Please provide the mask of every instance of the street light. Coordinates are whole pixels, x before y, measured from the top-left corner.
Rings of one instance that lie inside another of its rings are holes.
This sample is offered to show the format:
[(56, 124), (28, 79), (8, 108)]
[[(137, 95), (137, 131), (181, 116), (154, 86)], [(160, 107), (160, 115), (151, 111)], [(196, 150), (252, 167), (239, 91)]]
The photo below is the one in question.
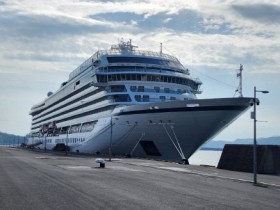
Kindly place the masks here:
[(67, 133), (66, 140), (66, 147), (65, 150), (67, 156), (68, 154), (68, 139), (69, 141), (68, 137), (70, 128), (70, 126), (68, 127), (66, 133), (67, 131), (66, 135)]
[(256, 97), (256, 93), (259, 92), (266, 94), (270, 92), (269, 91), (263, 90), (257, 90), (255, 86), (254, 89), (254, 98), (253, 102), (254, 108), (253, 116), (254, 122), (254, 137), (253, 154), (253, 166), (254, 180), (254, 184), (257, 184), (257, 149), (256, 132), (256, 121), (257, 123), (256, 114), (256, 104), (259, 105), (259, 101)]
[(46, 152), (46, 140), (47, 134), (45, 134), (44, 145), (44, 152)]
[(113, 140), (112, 142), (113, 138), (113, 124), (114, 126), (113, 120), (118, 120), (118, 118), (113, 118), (112, 114), (111, 116), (110, 119), (110, 135), (109, 150), (109, 161), (113, 160), (112, 159), (112, 155), (113, 156), (112, 152)]
[(109, 161), (111, 161), (112, 157), (112, 139), (113, 127), (112, 116), (111, 114), (110, 123), (110, 137), (109, 152)]

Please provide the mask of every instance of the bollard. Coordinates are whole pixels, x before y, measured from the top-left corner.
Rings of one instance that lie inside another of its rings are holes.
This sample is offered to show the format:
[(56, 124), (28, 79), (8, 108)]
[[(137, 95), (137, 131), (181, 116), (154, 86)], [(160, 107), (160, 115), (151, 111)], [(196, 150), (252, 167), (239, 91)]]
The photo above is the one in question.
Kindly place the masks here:
[(188, 159), (183, 159), (182, 158), (181, 163), (185, 165), (189, 165)]
[(97, 161), (95, 162), (100, 164), (100, 168), (105, 168), (105, 160), (101, 158), (98, 158), (94, 161)]

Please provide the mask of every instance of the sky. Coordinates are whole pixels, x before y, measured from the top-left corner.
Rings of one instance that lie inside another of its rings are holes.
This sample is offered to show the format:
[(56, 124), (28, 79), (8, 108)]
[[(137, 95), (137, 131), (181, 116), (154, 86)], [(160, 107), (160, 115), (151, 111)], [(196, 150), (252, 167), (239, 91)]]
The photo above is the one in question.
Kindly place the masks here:
[[(268, 90), (269, 94), (256, 93), (261, 102), (257, 109), (257, 138), (276, 136), (280, 136), (279, 110), (280, 102), (280, 0), (185, 0), (106, 0), (102, 1), (84, 0), (0, 0), (0, 131), (20, 135), (25, 135), (30, 132), (31, 118), (29, 112), (32, 106), (46, 98), (49, 91), (55, 92), (63, 81), (67, 80), (70, 72), (99, 49), (109, 49), (112, 44), (117, 44), (120, 39), (128, 40), (132, 39), (133, 44), (138, 46), (140, 50), (160, 51), (160, 43), (163, 43), (163, 52), (177, 57), (185, 67), (189, 69), (192, 75), (199, 78), (203, 83), (201, 87), (203, 93), (196, 96), (200, 98), (217, 98), (238, 96), (235, 92), (239, 82), (236, 76), (240, 64), (244, 65), (243, 76), (243, 96), (254, 97), (254, 85), (259, 90)], [(250, 117), (251, 108), (247, 112), (213, 139), (233, 141), (234, 139), (253, 138), (253, 121)]]

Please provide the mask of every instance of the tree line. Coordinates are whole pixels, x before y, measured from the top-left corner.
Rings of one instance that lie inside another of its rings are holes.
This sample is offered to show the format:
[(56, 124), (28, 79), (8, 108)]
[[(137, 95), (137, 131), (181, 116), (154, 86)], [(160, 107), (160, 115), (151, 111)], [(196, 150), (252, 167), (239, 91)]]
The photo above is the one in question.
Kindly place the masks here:
[(8, 146), (19, 145), (23, 143), (26, 143), (26, 137), (10, 134), (5, 133), (1, 132), (0, 133), (0, 145), (3, 146)]

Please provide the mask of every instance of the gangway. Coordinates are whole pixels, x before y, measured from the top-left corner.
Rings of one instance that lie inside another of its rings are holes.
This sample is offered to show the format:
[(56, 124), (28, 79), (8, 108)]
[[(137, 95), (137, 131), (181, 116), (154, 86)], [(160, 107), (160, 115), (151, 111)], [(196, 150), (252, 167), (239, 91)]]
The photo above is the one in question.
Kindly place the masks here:
[(38, 142), (30, 144), (27, 144), (26, 147), (29, 148), (33, 148), (39, 145), (44, 144), (40, 141), (38, 141)]

